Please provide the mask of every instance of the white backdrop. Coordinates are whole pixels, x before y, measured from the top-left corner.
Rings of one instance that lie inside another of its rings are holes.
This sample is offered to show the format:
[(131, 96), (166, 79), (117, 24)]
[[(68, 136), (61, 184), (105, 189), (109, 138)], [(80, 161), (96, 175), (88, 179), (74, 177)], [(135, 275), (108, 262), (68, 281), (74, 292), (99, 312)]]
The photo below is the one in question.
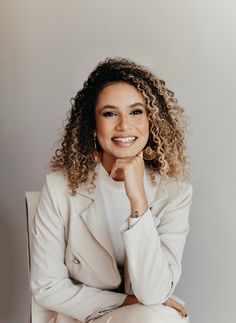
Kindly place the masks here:
[(0, 279), (0, 323), (26, 323), (29, 315), (28, 284), (26, 249), (26, 228), (24, 198), (24, 190), (39, 190), (43, 184), (48, 162), (58, 133), (62, 127), (69, 105), (69, 100), (81, 86), (88, 74), (98, 62), (108, 56), (126, 56), (149, 67), (162, 78), (174, 91), (190, 117), (192, 130), (189, 136), (189, 146), (194, 178), (194, 200), (191, 215), (191, 230), (184, 255), (182, 276), (176, 294), (185, 299), (192, 323), (235, 323), (234, 309), (236, 260), (235, 255), (236, 236), (234, 232), (236, 227), (234, 195), (236, 149), (234, 140), (235, 108), (235, 94), (236, 21), (235, 17), (236, 5), (234, 1), (200, 0), (193, 2), (186, 0), (112, 0), (0, 0), (1, 65), (0, 164), (1, 168), (0, 233), (1, 270)]

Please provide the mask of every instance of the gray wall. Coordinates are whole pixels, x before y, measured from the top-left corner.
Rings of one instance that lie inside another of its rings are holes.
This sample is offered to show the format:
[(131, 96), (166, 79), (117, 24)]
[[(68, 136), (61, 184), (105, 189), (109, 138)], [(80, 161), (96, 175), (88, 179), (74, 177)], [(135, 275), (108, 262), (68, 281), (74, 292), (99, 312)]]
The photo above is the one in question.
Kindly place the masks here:
[(0, 323), (26, 323), (28, 318), (28, 288), (26, 246), (26, 228), (24, 198), (24, 190), (37, 190), (41, 188), (57, 135), (63, 124), (69, 105), (69, 100), (81, 86), (83, 81), (98, 61), (108, 56), (126, 56), (148, 66), (161, 76), (176, 93), (181, 103), (185, 106), (192, 123), (189, 144), (195, 191), (191, 217), (191, 230), (183, 261), (183, 274), (176, 294), (185, 299), (193, 323), (234, 323), (235, 274), (236, 270), (235, 250), (236, 240), (234, 233), (236, 225), (235, 208), (235, 161), (236, 151), (233, 132), (235, 121), (235, 64), (236, 50), (235, 37), (236, 25), (235, 14), (236, 6), (234, 1), (199, 0), (194, 2), (187, 0), (140, 0), (96, 0), (0, 0), (1, 65), (0, 166), (1, 196), (0, 239), (1, 263), (0, 286)]

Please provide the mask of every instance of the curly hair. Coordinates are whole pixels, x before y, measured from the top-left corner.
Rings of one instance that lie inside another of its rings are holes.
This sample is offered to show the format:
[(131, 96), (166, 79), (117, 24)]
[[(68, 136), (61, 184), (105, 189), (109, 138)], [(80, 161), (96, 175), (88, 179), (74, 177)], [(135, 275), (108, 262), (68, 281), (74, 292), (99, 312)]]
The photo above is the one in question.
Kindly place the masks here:
[(147, 114), (149, 122), (150, 131), (148, 144), (156, 153), (156, 158), (150, 161), (145, 161), (145, 165), (149, 170), (152, 178), (155, 171), (165, 178), (172, 178), (178, 180), (182, 180), (189, 177), (188, 164), (188, 160), (186, 155), (185, 132), (187, 124), (184, 110), (179, 104), (172, 91), (167, 88), (164, 81), (159, 78), (146, 68), (130, 60), (122, 58), (108, 58), (104, 61), (100, 62), (87, 79), (75, 97), (71, 99), (71, 107), (60, 147), (56, 150), (51, 162), (51, 168), (53, 171), (62, 170), (68, 179), (68, 185), (72, 194), (75, 194), (78, 187), (83, 183), (89, 181), (89, 174), (92, 174), (91, 185), (95, 178), (95, 167), (97, 163), (94, 159), (94, 131), (96, 127), (95, 116), (95, 108), (97, 99), (100, 92), (109, 84), (119, 82), (125, 82), (134, 86), (143, 96), (146, 102)]

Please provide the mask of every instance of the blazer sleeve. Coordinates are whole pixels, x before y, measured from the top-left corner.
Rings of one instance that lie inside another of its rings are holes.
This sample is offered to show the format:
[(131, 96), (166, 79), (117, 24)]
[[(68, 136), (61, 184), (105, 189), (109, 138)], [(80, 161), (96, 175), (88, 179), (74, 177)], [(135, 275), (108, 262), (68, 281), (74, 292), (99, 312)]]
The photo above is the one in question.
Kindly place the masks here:
[(176, 185), (174, 194), (168, 198), (164, 206), (160, 206), (163, 202), (156, 199), (151, 208), (148, 209), (137, 223), (123, 233), (124, 242), (127, 256), (128, 269), (133, 291), (137, 298), (142, 304), (149, 305), (159, 303), (164, 303), (172, 294), (179, 280), (181, 273), (181, 262), (185, 243), (189, 228), (189, 211), (192, 199), (192, 186), (187, 183), (182, 183), (179, 187)]
[(38, 304), (50, 310), (61, 313), (83, 322), (87, 322), (87, 320), (101, 316), (112, 309), (118, 307), (124, 302), (126, 295), (110, 291), (102, 290), (81, 284), (75, 284), (69, 277), (67, 268), (65, 264), (66, 237), (64, 220), (54, 191), (56, 188), (51, 186), (48, 177), (43, 188), (38, 205), (33, 226), (32, 252), (31, 257), (31, 283), (33, 296)]

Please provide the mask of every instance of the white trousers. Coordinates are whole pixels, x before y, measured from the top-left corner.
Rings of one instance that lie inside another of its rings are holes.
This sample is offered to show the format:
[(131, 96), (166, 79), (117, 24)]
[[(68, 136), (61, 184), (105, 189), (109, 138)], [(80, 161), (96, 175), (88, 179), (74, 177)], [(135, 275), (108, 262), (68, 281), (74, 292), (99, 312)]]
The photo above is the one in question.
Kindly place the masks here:
[[(90, 320), (88, 323), (190, 323), (189, 317), (184, 318), (180, 317), (179, 313), (174, 309), (170, 307), (161, 304), (151, 305), (146, 306), (139, 304), (136, 304), (117, 308), (98, 318)], [(58, 312), (57, 314), (50, 318), (51, 317), (42, 317), (38, 320), (36, 316), (32, 321), (32, 323), (79, 323), (80, 321), (64, 315)]]
[[(134, 304), (136, 305), (131, 305), (117, 308), (98, 318), (90, 320), (88, 323), (190, 323), (189, 317), (181, 318), (177, 311), (170, 307), (161, 304), (151, 305), (146, 306), (139, 304)], [(32, 316), (32, 323), (82, 323), (77, 320), (62, 314), (49, 311), (43, 308), (40, 309), (43, 309)]]
[(182, 318), (175, 309), (169, 307), (161, 304), (151, 305), (147, 306), (139, 304), (134, 304), (136, 305), (131, 305), (115, 309), (108, 313), (96, 319), (89, 321), (89, 323), (190, 323), (189, 318)]

